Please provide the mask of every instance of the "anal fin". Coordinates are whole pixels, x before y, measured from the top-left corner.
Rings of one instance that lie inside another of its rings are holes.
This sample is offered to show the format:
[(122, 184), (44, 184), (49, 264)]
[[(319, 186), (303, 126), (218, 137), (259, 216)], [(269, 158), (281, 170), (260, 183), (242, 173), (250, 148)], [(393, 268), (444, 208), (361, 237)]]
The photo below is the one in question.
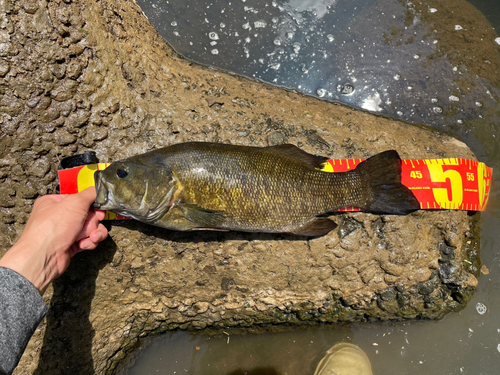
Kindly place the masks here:
[(337, 224), (333, 221), (327, 218), (319, 217), (315, 217), (308, 222), (299, 227), (295, 228), (291, 233), (298, 235), (309, 236), (322, 236), (328, 233), (337, 227)]

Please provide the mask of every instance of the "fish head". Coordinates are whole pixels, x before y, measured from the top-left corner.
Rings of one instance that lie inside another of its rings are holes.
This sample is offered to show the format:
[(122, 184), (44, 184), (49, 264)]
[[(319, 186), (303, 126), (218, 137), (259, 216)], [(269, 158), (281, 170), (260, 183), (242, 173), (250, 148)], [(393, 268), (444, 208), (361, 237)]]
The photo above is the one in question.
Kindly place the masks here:
[(104, 170), (95, 172), (94, 176), (97, 195), (93, 207), (103, 210), (107, 210), (145, 222), (154, 222), (163, 216), (170, 207), (177, 183), (171, 171), (163, 165), (157, 164), (146, 164), (139, 161), (124, 159), (126, 160), (114, 162)]

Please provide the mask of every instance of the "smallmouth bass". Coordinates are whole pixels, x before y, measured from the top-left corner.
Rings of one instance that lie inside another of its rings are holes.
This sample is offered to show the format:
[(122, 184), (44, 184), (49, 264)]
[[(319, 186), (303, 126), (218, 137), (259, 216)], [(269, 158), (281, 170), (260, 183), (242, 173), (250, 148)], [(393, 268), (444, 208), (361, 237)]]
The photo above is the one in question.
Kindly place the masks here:
[(380, 153), (359, 164), (354, 170), (348, 172), (332, 173), (320, 171), (327, 158), (310, 154), (291, 144), (268, 147), (255, 147), (199, 142), (177, 144), (114, 162), (106, 169), (95, 173), (97, 196), (94, 207), (130, 217), (145, 223), (173, 230), (187, 231), (209, 229), (277, 233), (290, 233), (307, 236), (322, 236), (337, 227), (334, 221), (322, 216), (340, 208), (351, 206), (358, 207), (375, 214), (394, 214), (403, 215), (420, 208), (419, 203), (409, 188), (401, 184), (401, 160), (397, 152), (393, 150)]

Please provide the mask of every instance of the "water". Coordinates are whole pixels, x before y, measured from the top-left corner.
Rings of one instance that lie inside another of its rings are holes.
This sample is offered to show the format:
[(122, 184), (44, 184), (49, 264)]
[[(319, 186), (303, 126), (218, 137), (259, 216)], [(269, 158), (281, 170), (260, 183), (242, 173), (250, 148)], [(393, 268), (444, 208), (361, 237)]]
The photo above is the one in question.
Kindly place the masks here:
[[(488, 210), (482, 217), (482, 260), (490, 274), (480, 276), (478, 289), (467, 308), (440, 321), (292, 328), (281, 332), (235, 335), (231, 330), (217, 337), (193, 336), (182, 331), (154, 338), (123, 371), (129, 374), (312, 374), (316, 365), (329, 347), (340, 341), (353, 342), (365, 350), (371, 361), (375, 374), (497, 374), (500, 362), (500, 256), (496, 244), (500, 242), (500, 204), (498, 197), (500, 182), (500, 100), (500, 44), (490, 43), (497, 37), (490, 27), (480, 32), (472, 29), (477, 25), (484, 25), (484, 20), (478, 18), (476, 23), (468, 23), (462, 1), (439, 2), (432, 6), (425, 5), (433, 26), (413, 11), (422, 4), (394, 0), (220, 1), (139, 0), (139, 4), (163, 36), (179, 52), (196, 61), (281, 85), (330, 100), (335, 100), (374, 112), (436, 127), (461, 137), (473, 150), (479, 159), (495, 169)], [(500, 3), (496, 0), (475, 0), (473, 4), (484, 13), (495, 28), (500, 28)], [(489, 39), (488, 49), (471, 51), (471, 44), (481, 48), (481, 40), (473, 38), (484, 31)]]
[[(491, 93), (498, 90), (491, 84), (498, 66), (492, 64), (490, 54), (480, 49), (482, 29), (472, 32), (473, 25), (464, 22), (461, 7), (452, 1), (431, 7), (398, 0), (284, 0), (278, 1), (256, 0), (251, 2), (241, 1), (186, 2), (158, 0), (143, 0), (138, 2), (159, 32), (179, 53), (195, 61), (298, 90), (305, 93), (341, 102), (370, 111), (416, 123), (423, 123), (463, 135), (463, 122), (477, 119), (485, 108), (496, 105)], [(464, 47), (463, 37), (477, 49), (466, 51), (474, 57), (456, 54), (457, 46)], [(492, 0), (487, 14), (499, 13), (498, 4)], [(489, 26), (490, 34), (484, 34), (492, 43), (495, 34)]]

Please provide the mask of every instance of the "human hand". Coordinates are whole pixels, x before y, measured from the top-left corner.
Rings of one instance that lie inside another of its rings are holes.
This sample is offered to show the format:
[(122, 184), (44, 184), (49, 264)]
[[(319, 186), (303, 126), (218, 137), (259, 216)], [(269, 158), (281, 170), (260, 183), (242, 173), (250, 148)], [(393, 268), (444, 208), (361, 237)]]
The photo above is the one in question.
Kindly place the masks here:
[(68, 266), (72, 257), (80, 251), (95, 249), (99, 242), (103, 241), (108, 235), (107, 229), (99, 222), (104, 219), (104, 211), (94, 210), (90, 208), (96, 197), (95, 188), (91, 187), (79, 193), (72, 195), (46, 195), (36, 200), (31, 215), (19, 240), (0, 260), (0, 266), (10, 268), (27, 278), (39, 291), (42, 296), (50, 282), (64, 273)]

